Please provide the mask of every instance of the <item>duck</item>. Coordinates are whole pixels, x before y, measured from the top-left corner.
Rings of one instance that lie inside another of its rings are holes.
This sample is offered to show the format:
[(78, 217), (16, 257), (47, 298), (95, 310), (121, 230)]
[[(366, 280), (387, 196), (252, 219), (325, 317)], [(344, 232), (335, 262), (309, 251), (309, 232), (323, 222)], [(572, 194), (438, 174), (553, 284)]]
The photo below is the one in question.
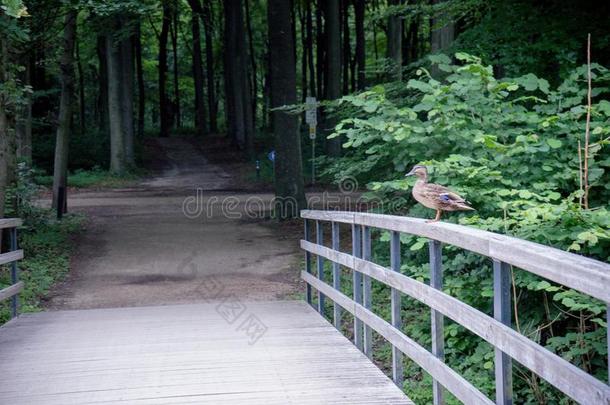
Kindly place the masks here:
[(428, 183), (428, 170), (426, 166), (422, 165), (416, 165), (404, 176), (417, 176), (418, 179), (413, 187), (412, 192), (414, 199), (424, 206), (436, 210), (436, 215), (434, 219), (426, 221), (427, 223), (438, 222), (443, 211), (471, 211), (475, 210), (469, 202), (456, 193), (444, 186), (432, 183)]

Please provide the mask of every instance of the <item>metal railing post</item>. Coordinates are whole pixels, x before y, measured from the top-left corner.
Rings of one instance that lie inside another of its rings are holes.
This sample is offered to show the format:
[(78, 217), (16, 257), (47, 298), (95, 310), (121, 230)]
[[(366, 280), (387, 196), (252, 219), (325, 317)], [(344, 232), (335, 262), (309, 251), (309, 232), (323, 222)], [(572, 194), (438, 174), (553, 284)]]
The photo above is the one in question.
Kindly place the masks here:
[[(324, 281), (324, 258), (318, 255), (317, 258), (317, 275), (318, 279)], [(316, 243), (319, 245), (323, 245), (323, 232), (322, 223), (318, 220), (316, 220)], [(318, 312), (324, 316), (325, 297), (319, 290), (317, 294), (318, 296)]]
[[(432, 239), (429, 243), (430, 267), (430, 286), (435, 289), (442, 290), (443, 275), (442, 272), (442, 247), (440, 242)], [(431, 310), (431, 320), (432, 354), (439, 359), (444, 360), (444, 317), (439, 311)], [(440, 405), (445, 403), (443, 387), (439, 382), (433, 379), (433, 401), (434, 405)]]
[[(308, 219), (304, 219), (304, 239), (307, 241), (311, 241), (311, 231)], [(311, 253), (305, 250), (305, 269), (307, 273), (312, 273), (311, 264)], [(312, 289), (310, 284), (306, 283), (306, 302), (310, 305), (312, 305)]]
[[(507, 326), (511, 326), (511, 296), (510, 292), (511, 284), (510, 266), (506, 263), (495, 260), (493, 262), (493, 271), (494, 279), (493, 283), (494, 291), (494, 318)], [(512, 370), (512, 359), (506, 354), (497, 348), (495, 348), (495, 369), (496, 391), (496, 404), (501, 405), (509, 405), (513, 403)]]
[[(19, 303), (18, 294), (15, 294), (11, 299), (11, 317), (13, 318), (18, 315)], [(18, 249), (17, 234), (17, 227), (11, 229), (10, 246), (10, 251), (15, 251)], [(11, 283), (16, 284), (19, 280), (17, 261), (16, 260), (11, 263)]]
[[(339, 223), (335, 222), (332, 222), (332, 248), (338, 252), (340, 248), (340, 230)], [(333, 286), (336, 290), (340, 291), (341, 278), (341, 269), (339, 264), (335, 262), (332, 262), (332, 270)], [(333, 302), (333, 322), (335, 327), (339, 330), (341, 330), (341, 307), (335, 302)]]
[[(354, 224), (352, 227), (352, 255), (358, 258), (362, 258), (361, 226)], [(356, 303), (362, 304), (362, 273), (355, 270), (353, 272), (353, 298)], [(354, 342), (357, 348), (363, 351), (363, 322), (354, 315)]]
[[(399, 291), (392, 287), (391, 292), (391, 324), (400, 331), (402, 329), (401, 308), (401, 295)], [(392, 371), (394, 383), (402, 389), (403, 379), (403, 356), (396, 346), (392, 346)], [(401, 263), (400, 242), (400, 233), (396, 231), (391, 231), (391, 238), (390, 250), (391, 262), (391, 268), (393, 271), (400, 272)]]
[[(362, 226), (362, 253), (363, 259), (369, 261), (372, 259), (371, 242), (371, 231), (369, 226)], [(367, 275), (363, 275), (363, 306), (368, 309), (372, 309), (372, 300), (371, 277)], [(370, 360), (372, 358), (372, 331), (371, 327), (365, 324), (364, 327), (364, 352)]]

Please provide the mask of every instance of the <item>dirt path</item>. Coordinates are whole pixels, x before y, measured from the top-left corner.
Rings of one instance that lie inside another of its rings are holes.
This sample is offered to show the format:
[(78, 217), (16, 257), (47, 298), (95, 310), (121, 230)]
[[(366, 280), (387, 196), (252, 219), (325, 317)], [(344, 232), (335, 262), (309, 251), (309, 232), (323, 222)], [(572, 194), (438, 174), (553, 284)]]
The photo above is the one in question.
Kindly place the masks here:
[[(63, 284), (57, 287), (47, 303), (47, 307), (53, 309), (70, 309), (133, 306), (197, 302), (234, 295), (242, 300), (267, 300), (290, 297), (298, 291), (299, 229), (287, 229), (264, 220), (244, 216), (244, 203), (251, 195), (246, 192), (235, 192), (237, 179), (219, 165), (210, 163), (192, 142), (181, 139), (162, 139), (149, 144), (156, 156), (151, 165), (157, 170), (154, 176), (132, 187), (99, 192), (83, 192), (69, 196), (70, 211), (85, 213), (88, 218), (87, 229), (79, 238), (70, 276)], [(230, 209), (223, 209), (222, 203), (227, 197), (232, 201)], [(256, 194), (256, 199), (269, 200), (272, 195)], [(185, 198), (189, 198), (186, 215), (183, 209)]]

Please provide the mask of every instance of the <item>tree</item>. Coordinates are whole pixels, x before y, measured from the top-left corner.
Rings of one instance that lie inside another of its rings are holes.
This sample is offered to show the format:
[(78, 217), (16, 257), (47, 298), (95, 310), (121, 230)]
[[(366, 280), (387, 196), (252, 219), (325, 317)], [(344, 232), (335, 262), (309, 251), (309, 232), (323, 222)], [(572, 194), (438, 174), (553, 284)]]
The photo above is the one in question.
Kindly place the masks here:
[(210, 132), (215, 133), (218, 131), (217, 122), (217, 103), (215, 87), (215, 75), (213, 35), (212, 7), (211, 0), (204, 0), (203, 9), (201, 15), (204, 22), (204, 30), (206, 54), (206, 71), (207, 85), (209, 120)]
[(123, 34), (119, 46), (120, 46), (121, 84), (121, 106), (123, 133), (125, 150), (124, 154), (125, 164), (129, 167), (135, 166), (134, 147), (134, 65), (133, 42), (134, 44), (133, 28), (129, 17), (123, 15), (120, 19)]
[(135, 29), (134, 49), (135, 55), (138, 96), (138, 106), (137, 133), (140, 140), (144, 136), (146, 101), (146, 96), (144, 78), (142, 59), (142, 42), (141, 25), (139, 21), (137, 21)]
[(124, 117), (122, 110), (123, 103), (122, 87), (122, 72), (120, 43), (114, 37), (113, 32), (119, 32), (120, 28), (120, 24), (117, 16), (109, 16), (110, 26), (114, 29), (106, 35), (107, 64), (108, 76), (108, 102), (109, 124), (111, 149), (110, 162), (110, 170), (115, 173), (123, 174), (126, 170), (124, 127), (123, 121)]
[(357, 90), (363, 90), (366, 85), (365, 68), (366, 70), (366, 46), (364, 26), (365, 14), (365, 0), (354, 0), (355, 18), (356, 44), (355, 55), (357, 70)]
[[(330, 0), (326, 2), (325, 24), (326, 34), (326, 40), (328, 49), (327, 56), (327, 92), (326, 97), (331, 100), (338, 99), (341, 95), (341, 36), (340, 5), (340, 0)], [(326, 151), (328, 155), (336, 157), (341, 155), (341, 139), (337, 137), (327, 140), (326, 147)], [(327, 130), (332, 131), (336, 123), (334, 119), (327, 118), (325, 123)]]
[(170, 114), (166, 88), (168, 67), (167, 66), (167, 47), (169, 32), (171, 17), (171, 10), (168, 2), (163, 2), (163, 7), (162, 26), (159, 38), (158, 74), (159, 92), (159, 104), (160, 126), (160, 137), (168, 137), (170, 128)]
[[(454, 22), (450, 20), (450, 16), (444, 12), (440, 12), (431, 20), (431, 51), (434, 53), (445, 49), (454, 41), (455, 27)], [(445, 0), (432, 0), (433, 5), (441, 5)]]
[[(402, 76), (402, 48), (403, 26), (401, 16), (393, 14), (388, 17), (387, 36), (387, 43), (386, 56), (392, 64), (392, 69), (394, 80), (400, 80)], [(396, 6), (401, 4), (401, 0), (389, 0), (389, 5)]]
[[(77, 10), (70, 7), (65, 16), (64, 23), (63, 50), (60, 62), (61, 80), (61, 93), (55, 151), (53, 186), (53, 195), (52, 204), (54, 208), (65, 212), (67, 204), (66, 195), (69, 139), (70, 139), (72, 115), (72, 107), (74, 96), (74, 51), (75, 45)], [(61, 200), (64, 206), (59, 206)]]
[(242, 0), (229, 0), (224, 2), (225, 20), (225, 92), (227, 116), (227, 124), (229, 135), (233, 137), (238, 146), (250, 156), (253, 154), (253, 138), (254, 132), (252, 107), (249, 101), (251, 96), (248, 76), (247, 59)]
[(188, 0), (189, 4), (192, 10), (191, 25), (193, 49), (192, 52), (192, 61), (195, 96), (195, 124), (198, 135), (202, 136), (206, 133), (205, 122), (204, 83), (202, 58), (201, 37), (200, 26), (199, 22), (201, 17), (202, 8), (199, 0)]
[[(300, 136), (298, 132), (297, 115), (274, 110), (274, 132), (276, 156), (275, 161), (275, 177), (276, 211), (279, 219), (295, 218), (306, 204), (303, 186)], [(291, 10), (290, 2), (283, 0), (268, 0), (268, 28), (270, 63), (270, 75), (271, 107), (276, 108), (286, 105), (297, 103), (296, 82), (296, 62), (294, 53), (295, 43), (292, 35), (290, 18)]]

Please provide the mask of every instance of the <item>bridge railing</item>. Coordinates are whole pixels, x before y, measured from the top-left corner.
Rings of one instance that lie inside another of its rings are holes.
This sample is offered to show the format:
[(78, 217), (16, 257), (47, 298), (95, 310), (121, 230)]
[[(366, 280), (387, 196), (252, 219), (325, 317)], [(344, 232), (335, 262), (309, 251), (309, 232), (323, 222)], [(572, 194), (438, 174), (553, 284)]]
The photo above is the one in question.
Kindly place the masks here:
[(23, 250), (18, 249), (17, 230), (22, 224), (22, 220), (15, 218), (8, 218), (6, 219), (0, 219), (0, 233), (5, 229), (9, 229), (10, 238), (9, 243), (10, 249), (8, 252), (0, 253), (0, 265), (10, 264), (11, 278), (11, 285), (1, 290), (0, 291), (0, 302), (11, 298), (11, 318), (17, 317), (19, 306), (18, 295), (24, 286), (23, 282), (19, 280), (19, 275), (17, 261), (24, 258)]
[[(488, 342), (495, 347), (495, 364), (496, 404), (512, 404), (512, 359), (517, 361), (570, 397), (582, 404), (610, 404), (610, 387), (606, 384), (511, 328), (511, 265), (602, 300), (607, 306), (610, 302), (610, 265), (543, 245), (468, 227), (445, 223), (427, 223), (421, 219), (367, 213), (305, 210), (300, 212), (305, 224), (305, 237), (300, 246), (305, 250), (306, 268), (301, 275), (307, 285), (307, 300), (311, 305), (313, 289), (317, 290), (317, 310), (323, 314), (326, 297), (333, 302), (333, 322), (339, 329), (342, 310), (352, 313), (354, 320), (354, 344), (368, 356), (372, 356), (371, 330), (374, 330), (392, 345), (392, 369), (394, 381), (402, 387), (402, 354), (407, 355), (433, 378), (433, 396), (435, 405), (443, 403), (443, 387), (466, 404), (493, 404), (491, 400), (444, 362), (444, 316), (448, 317)], [(442, 243), (459, 247), (490, 258), (493, 264), (493, 317), (486, 314), (447, 294), (442, 291)], [(400, 273), (400, 233), (415, 235), (429, 239), (430, 263), (430, 286)], [(401, 297), (403, 293), (423, 303), (431, 309), (432, 351), (429, 351), (401, 332)], [(391, 231), (390, 254), (390, 269), (371, 262), (371, 229)], [(391, 322), (386, 321), (372, 311), (371, 278), (391, 287)], [(339, 251), (339, 224), (351, 224), (352, 254)], [(353, 276), (353, 298), (340, 292), (341, 266), (351, 269)], [(331, 222), (331, 248), (323, 245), (323, 222)], [(323, 276), (325, 259), (332, 261), (332, 286), (326, 283)], [(317, 256), (315, 273), (312, 268), (313, 256)], [(315, 225), (316, 237), (312, 240), (312, 221)]]

